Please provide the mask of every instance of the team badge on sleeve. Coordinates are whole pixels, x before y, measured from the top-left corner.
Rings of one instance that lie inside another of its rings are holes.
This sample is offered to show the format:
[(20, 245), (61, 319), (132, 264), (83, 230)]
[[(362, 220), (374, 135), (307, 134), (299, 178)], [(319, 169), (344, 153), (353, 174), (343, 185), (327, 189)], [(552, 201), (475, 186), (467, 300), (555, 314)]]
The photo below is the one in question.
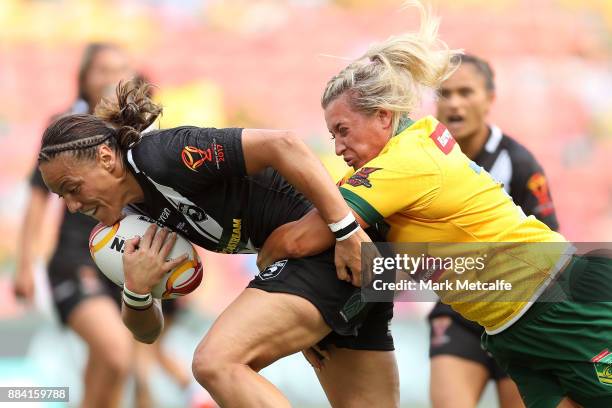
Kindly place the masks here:
[(538, 204), (537, 211), (543, 216), (547, 216), (554, 212), (554, 208), (549, 194), (548, 188), (547, 181), (545, 177), (542, 173), (538, 172), (533, 174), (529, 179), (527, 183), (528, 188), (536, 198), (538, 200)]
[(204, 162), (212, 160), (212, 152), (210, 148), (204, 150), (191, 146), (185, 146), (181, 152), (182, 160), (186, 167), (192, 171), (197, 172), (197, 170)]
[(434, 131), (430, 136), (430, 137), (439, 149), (447, 156), (452, 150), (456, 142), (448, 130), (439, 122)]

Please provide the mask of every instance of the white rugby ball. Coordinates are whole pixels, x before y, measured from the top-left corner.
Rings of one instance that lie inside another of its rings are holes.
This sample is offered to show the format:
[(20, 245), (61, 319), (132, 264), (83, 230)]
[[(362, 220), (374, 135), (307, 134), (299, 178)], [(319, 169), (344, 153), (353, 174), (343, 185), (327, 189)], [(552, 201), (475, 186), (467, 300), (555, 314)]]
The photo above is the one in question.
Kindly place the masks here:
[[(90, 233), (89, 242), (90, 254), (98, 267), (112, 282), (123, 288), (124, 280), (123, 262), (122, 256), (128, 240), (136, 236), (142, 237), (150, 225), (155, 222), (151, 219), (143, 215), (129, 215), (111, 226), (107, 226), (101, 223), (95, 226)], [(203, 268), (199, 257), (193, 245), (179, 234), (174, 246), (170, 253), (168, 258), (176, 258), (185, 253), (190, 254), (188, 259), (165, 275), (163, 279), (152, 289), (152, 297), (160, 299), (170, 299), (185, 295), (196, 289), (201, 283), (203, 276)]]

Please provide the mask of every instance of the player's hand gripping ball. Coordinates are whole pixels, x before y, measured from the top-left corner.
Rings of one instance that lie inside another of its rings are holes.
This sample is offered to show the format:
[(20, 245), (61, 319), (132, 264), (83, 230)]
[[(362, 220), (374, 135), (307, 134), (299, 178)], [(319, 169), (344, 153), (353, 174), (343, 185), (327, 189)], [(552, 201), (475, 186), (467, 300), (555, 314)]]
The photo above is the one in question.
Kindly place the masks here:
[[(143, 236), (148, 228), (154, 221), (144, 215), (129, 215), (111, 226), (107, 226), (101, 223), (95, 226), (90, 233), (89, 242), (90, 254), (98, 267), (112, 282), (123, 288), (124, 280), (123, 262), (122, 258), (127, 241), (135, 236)], [(203, 276), (203, 268), (199, 257), (193, 245), (182, 236), (178, 234), (176, 241), (169, 255), (173, 259), (185, 253), (190, 254), (189, 258), (166, 274), (158, 284), (152, 289), (152, 297), (160, 299), (170, 299), (185, 295), (196, 289), (201, 283)]]

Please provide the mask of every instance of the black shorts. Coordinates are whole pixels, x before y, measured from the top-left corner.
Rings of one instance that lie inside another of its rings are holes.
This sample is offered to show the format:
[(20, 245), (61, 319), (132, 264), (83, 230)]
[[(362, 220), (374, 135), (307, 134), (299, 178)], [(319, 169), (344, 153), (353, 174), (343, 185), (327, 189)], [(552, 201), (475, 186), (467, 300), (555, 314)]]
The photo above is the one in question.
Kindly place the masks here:
[(437, 303), (429, 317), (430, 331), (430, 347), (429, 354), (430, 358), (440, 355), (449, 355), (458, 357), (481, 364), (489, 371), (490, 378), (496, 381), (509, 377), (495, 361), (491, 355), (481, 348), (481, 339), (484, 329), (479, 325), (464, 318), (448, 306), (441, 303)]
[(118, 312), (121, 302), (121, 289), (102, 274), (87, 253), (83, 254), (77, 254), (64, 251), (58, 251), (53, 256), (47, 268), (52, 293), (52, 297), (62, 323), (66, 324), (71, 313), (82, 301), (95, 296), (108, 296), (118, 305)]
[(321, 341), (320, 346), (334, 345), (338, 347), (360, 350), (370, 350), (389, 351), (394, 350), (393, 339), (389, 327), (393, 312), (393, 303), (361, 303), (360, 289), (337, 278), (333, 251), (329, 250), (320, 254), (304, 258), (278, 261), (271, 265), (253, 279), (248, 286), (270, 292), (294, 294), (310, 301), (319, 311), (326, 322), (333, 331)]

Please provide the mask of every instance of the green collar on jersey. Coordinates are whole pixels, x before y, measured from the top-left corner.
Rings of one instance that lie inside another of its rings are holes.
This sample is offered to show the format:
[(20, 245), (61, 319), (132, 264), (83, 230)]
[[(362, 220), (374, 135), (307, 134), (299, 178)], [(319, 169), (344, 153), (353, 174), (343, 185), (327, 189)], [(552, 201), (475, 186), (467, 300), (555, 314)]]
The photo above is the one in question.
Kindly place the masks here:
[(400, 118), (398, 125), (397, 131), (395, 132), (394, 136), (396, 136), (412, 125), (415, 122), (410, 119), (406, 114), (403, 114)]

